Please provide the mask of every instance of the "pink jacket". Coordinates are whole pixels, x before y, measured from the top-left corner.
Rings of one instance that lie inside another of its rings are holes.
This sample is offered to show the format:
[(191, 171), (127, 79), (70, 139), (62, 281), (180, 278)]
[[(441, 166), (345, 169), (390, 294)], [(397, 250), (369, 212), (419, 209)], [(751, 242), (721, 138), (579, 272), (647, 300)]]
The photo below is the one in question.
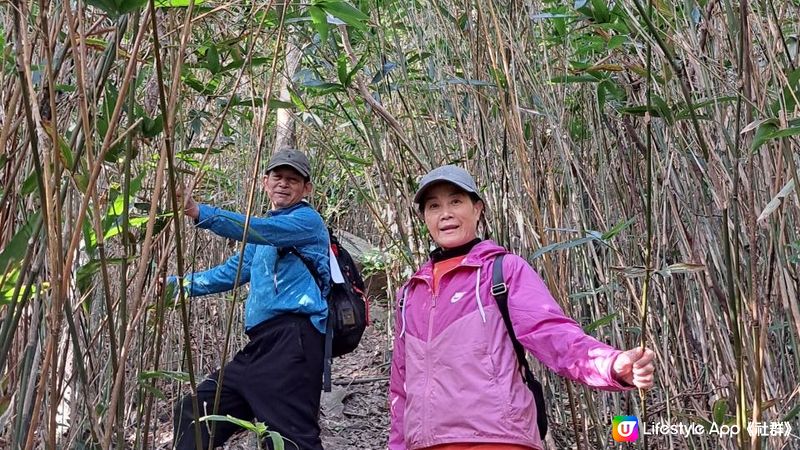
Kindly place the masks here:
[[(391, 428), (389, 442), (389, 450), (413, 450), (441, 444), (458, 442), (511, 443), (542, 449), (541, 441), (536, 424), (536, 412), (533, 397), (522, 379), (511, 341), (491, 292), (491, 270), (494, 257), (507, 251), (491, 241), (483, 241), (472, 248), (461, 264), (442, 276), (438, 295), (432, 295), (432, 262), (426, 262), (400, 290), (392, 361), (390, 387)], [(626, 389), (612, 378), (611, 367), (619, 351), (586, 335), (575, 321), (565, 316), (541, 279), (525, 260), (510, 253), (503, 261), (504, 276), (508, 287), (508, 304), (513, 327), (521, 344), (540, 361), (561, 375), (599, 389), (620, 391)]]

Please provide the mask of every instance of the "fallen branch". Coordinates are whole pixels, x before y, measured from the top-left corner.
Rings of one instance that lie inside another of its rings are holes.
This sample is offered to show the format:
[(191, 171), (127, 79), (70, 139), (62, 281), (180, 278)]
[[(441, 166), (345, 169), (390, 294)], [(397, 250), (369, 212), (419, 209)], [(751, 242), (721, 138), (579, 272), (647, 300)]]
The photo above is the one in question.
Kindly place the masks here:
[(343, 380), (333, 380), (331, 384), (338, 385), (351, 385), (366, 384), (380, 382), (384, 382), (389, 381), (389, 376), (382, 376), (384, 377), (363, 378), (359, 379)]

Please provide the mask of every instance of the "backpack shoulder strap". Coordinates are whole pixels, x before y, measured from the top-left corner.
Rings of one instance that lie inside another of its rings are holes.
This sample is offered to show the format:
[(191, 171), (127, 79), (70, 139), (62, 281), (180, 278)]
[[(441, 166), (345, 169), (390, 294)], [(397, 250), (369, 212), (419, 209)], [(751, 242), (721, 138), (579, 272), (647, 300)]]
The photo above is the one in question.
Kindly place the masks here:
[(495, 258), (493, 262), (492, 279), (492, 294), (495, 298), (496, 302), (501, 313), (508, 333), (512, 341), (513, 347), (526, 384), (533, 393), (537, 414), (537, 426), (542, 439), (547, 435), (548, 429), (548, 422), (544, 397), (542, 386), (535, 378), (528, 362), (525, 356), (525, 350), (517, 338), (511, 322), (508, 305), (508, 288), (505, 282), (502, 265), (505, 254), (501, 254)]
[(512, 325), (508, 305), (508, 288), (505, 282), (503, 271), (503, 261), (505, 254), (500, 254), (494, 260), (492, 274), (492, 286), (491, 290), (502, 316), (508, 333), (511, 339), (516, 356), (526, 381), (532, 381), (534, 377), (529, 364), (525, 356), (525, 351), (522, 345), (518, 340)]
[(284, 247), (278, 249), (278, 256), (279, 258), (283, 257), (287, 254), (292, 254), (299, 258), (304, 264), (315, 280), (318, 286), (322, 289), (322, 281), (318, 272), (316, 268), (310, 259), (304, 256), (298, 251), (296, 247), (292, 246), (293, 247)]
[[(326, 325), (324, 349), (323, 372), (323, 390), (326, 392), (331, 392), (331, 383), (332, 385), (331, 374), (332, 358), (333, 324), (334, 319), (331, 315), (331, 310), (329, 304), (328, 315), (326, 321)], [(290, 253), (298, 257), (303, 262), (321, 290), (323, 287), (322, 281), (316, 268), (310, 260), (302, 255), (295, 247), (286, 247), (278, 249), (278, 256), (282, 257)]]

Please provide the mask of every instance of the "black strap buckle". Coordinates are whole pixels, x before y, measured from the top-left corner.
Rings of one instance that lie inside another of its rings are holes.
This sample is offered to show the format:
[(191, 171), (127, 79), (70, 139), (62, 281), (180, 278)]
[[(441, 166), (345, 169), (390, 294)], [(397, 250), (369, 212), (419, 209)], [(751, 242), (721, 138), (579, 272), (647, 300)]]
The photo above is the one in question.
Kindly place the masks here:
[(495, 296), (506, 294), (508, 291), (506, 283), (499, 283), (501, 284), (496, 284), (492, 285), (491, 290), (492, 295)]

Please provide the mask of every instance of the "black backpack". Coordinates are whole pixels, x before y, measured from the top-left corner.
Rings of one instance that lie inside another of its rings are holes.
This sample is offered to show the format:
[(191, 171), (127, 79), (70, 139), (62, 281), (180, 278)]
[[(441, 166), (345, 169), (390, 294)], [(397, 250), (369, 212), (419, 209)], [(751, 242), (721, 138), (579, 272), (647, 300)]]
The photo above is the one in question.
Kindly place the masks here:
[[(325, 358), (323, 380), (323, 389), (329, 393), (331, 389), (331, 359), (352, 352), (358, 345), (369, 320), (364, 281), (348, 251), (342, 246), (329, 228), (329, 234), (331, 249), (343, 277), (344, 282), (339, 284), (329, 279), (330, 289), (327, 297), (328, 307), (328, 315), (325, 345)], [(279, 249), (280, 256), (289, 253), (294, 254), (302, 261), (321, 287), (322, 282), (316, 268), (311, 261), (300, 254), (295, 247)]]
[(491, 292), (495, 299), (512, 342), (522, 373), (523, 379), (526, 385), (533, 394), (537, 411), (537, 424), (540, 436), (543, 440), (546, 435), (548, 430), (548, 422), (543, 391), (542, 386), (539, 381), (535, 379), (525, 355), (525, 350), (521, 344), (517, 339), (511, 323), (508, 306), (508, 292), (503, 273), (502, 263), (505, 255), (501, 254), (495, 258), (493, 263)]

